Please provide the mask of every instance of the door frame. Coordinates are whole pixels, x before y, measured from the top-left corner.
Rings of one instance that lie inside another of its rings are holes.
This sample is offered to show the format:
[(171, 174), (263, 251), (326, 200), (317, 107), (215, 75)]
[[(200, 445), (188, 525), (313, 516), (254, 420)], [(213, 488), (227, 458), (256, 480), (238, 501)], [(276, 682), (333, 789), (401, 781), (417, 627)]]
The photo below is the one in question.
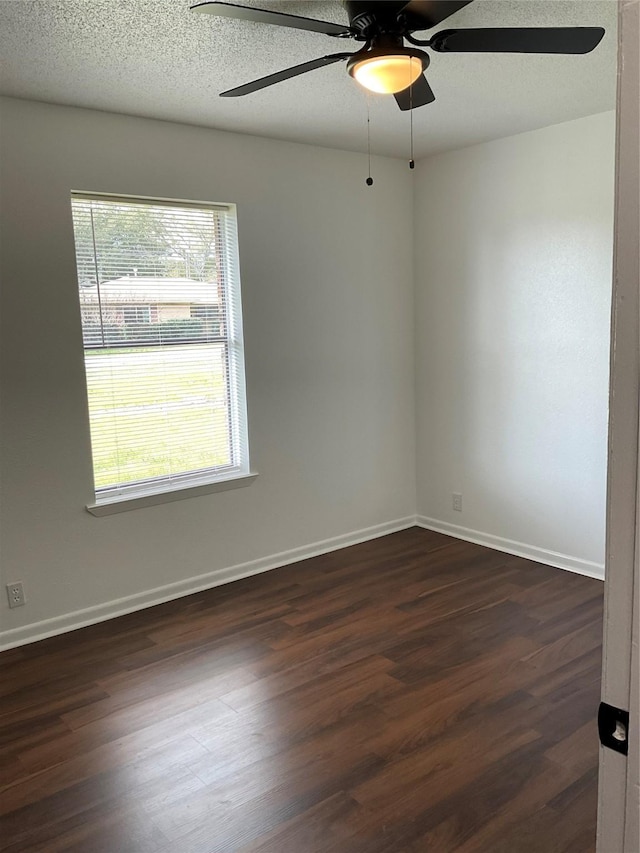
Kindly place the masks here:
[(640, 758), (638, 739), (640, 719), (638, 628), (640, 584), (640, 474), (639, 459), (640, 359), (640, 35), (640, 0), (621, 0), (618, 4), (618, 70), (614, 247), (607, 506), (607, 521), (602, 700), (613, 706), (630, 711), (629, 757), (600, 746), (597, 853), (638, 853), (640, 849)]

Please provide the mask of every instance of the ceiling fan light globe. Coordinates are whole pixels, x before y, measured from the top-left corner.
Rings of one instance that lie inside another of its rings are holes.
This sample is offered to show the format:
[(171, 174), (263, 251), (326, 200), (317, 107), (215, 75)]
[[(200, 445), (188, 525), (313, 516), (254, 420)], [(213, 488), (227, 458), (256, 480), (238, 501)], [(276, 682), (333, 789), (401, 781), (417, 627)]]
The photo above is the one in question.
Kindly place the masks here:
[(364, 59), (356, 63), (350, 72), (357, 82), (370, 91), (383, 94), (394, 94), (404, 90), (414, 83), (423, 72), (423, 63), (419, 57), (404, 54), (379, 56)]

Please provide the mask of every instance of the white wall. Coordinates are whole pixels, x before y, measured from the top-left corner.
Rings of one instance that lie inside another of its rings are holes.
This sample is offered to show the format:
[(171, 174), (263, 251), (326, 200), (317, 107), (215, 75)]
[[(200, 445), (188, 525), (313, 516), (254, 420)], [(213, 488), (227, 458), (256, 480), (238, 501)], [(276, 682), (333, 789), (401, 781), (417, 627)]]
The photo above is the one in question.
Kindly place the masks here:
[[(604, 554), (608, 368), (613, 216), (615, 119), (613, 111), (431, 158), (418, 164), (415, 209), (417, 439), (418, 513), (428, 525), (562, 565), (601, 573)], [(452, 492), (463, 493), (463, 513), (452, 511)]]
[[(0, 556), (2, 583), (23, 580), (29, 603), (12, 611), (0, 595), (0, 644), (13, 644), (294, 559), (413, 523), (417, 509), (420, 522), (566, 567), (599, 572), (603, 557), (613, 190), (614, 114), (603, 114), (424, 160), (412, 176), (403, 160), (374, 159), (375, 188), (365, 187), (366, 159), (361, 155), (77, 109), (1, 99), (0, 268), (2, 292), (1, 379), (2, 494)], [(258, 480), (247, 487), (96, 519), (83, 509), (92, 499), (91, 458), (69, 195), (71, 189), (238, 203), (251, 451)], [(450, 509), (453, 491), (463, 492), (463, 513)]]
[[(404, 162), (375, 158), (375, 187), (366, 188), (366, 156), (103, 113), (6, 99), (1, 100), (2, 361), (2, 583), (24, 580), (28, 604), (11, 612), (0, 595), (1, 642), (12, 643), (193, 588), (192, 578), (259, 559), (253, 568), (284, 561), (308, 552), (313, 543), (331, 539), (326, 547), (391, 529), (397, 519), (410, 524), (415, 512), (413, 299), (411, 177)], [(235, 202), (238, 207), (252, 467), (260, 473), (256, 482), (245, 488), (99, 518), (84, 511), (93, 496), (83, 360), (69, 195), (71, 189), (162, 197)]]

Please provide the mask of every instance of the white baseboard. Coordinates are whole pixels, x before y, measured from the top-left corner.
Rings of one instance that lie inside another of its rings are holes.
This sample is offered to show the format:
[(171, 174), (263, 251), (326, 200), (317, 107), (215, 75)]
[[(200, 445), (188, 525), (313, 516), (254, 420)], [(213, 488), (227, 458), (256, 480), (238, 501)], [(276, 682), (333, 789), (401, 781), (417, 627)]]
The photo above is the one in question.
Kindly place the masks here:
[(416, 521), (417, 526), (500, 551), (565, 570), (601, 580), (604, 580), (604, 565), (545, 549), (482, 532), (424, 516), (417, 516)]
[(0, 650), (16, 647), (107, 620), (247, 577), (277, 568), (415, 526), (416, 522), (415, 515), (377, 525), (241, 564), (211, 572), (98, 605), (21, 627), (0, 632)]
[(412, 527), (417, 526), (477, 544), (593, 578), (604, 580), (604, 566), (599, 564), (423, 516), (410, 516), (262, 558), (211, 572), (98, 605), (21, 627), (0, 632), (0, 650), (16, 647), (74, 630), (244, 578)]

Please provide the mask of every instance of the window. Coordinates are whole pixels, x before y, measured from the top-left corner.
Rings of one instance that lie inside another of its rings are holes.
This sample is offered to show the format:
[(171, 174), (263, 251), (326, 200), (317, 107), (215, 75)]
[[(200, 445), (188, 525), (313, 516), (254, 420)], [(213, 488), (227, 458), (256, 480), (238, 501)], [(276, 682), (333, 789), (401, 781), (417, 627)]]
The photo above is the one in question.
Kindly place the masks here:
[(84, 347), (96, 499), (97, 506), (241, 477), (249, 473), (241, 315), (235, 211), (234, 207), (73, 193), (72, 207)]
[(202, 320), (206, 327), (208, 332), (214, 335), (219, 334), (221, 319), (220, 308), (216, 305), (193, 305), (191, 308), (191, 317)]
[(151, 305), (138, 305), (136, 306), (125, 306), (123, 310), (123, 322), (128, 325), (151, 322)]

